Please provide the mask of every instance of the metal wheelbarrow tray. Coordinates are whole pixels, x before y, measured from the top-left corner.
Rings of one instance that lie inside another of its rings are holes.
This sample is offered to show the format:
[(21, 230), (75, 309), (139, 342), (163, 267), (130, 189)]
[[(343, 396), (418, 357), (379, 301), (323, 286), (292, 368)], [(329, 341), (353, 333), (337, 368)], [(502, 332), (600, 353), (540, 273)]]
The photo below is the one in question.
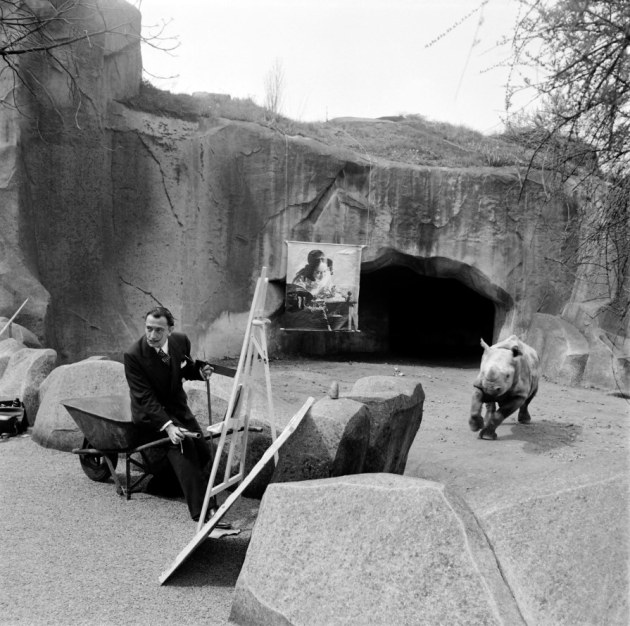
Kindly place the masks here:
[[(139, 436), (139, 429), (132, 421), (129, 396), (116, 395), (68, 399), (61, 402), (84, 435), (82, 447), (73, 449), (73, 453), (78, 454), (82, 469), (89, 478), (97, 482), (107, 482), (111, 476), (114, 481), (117, 493), (124, 494), (129, 501), (132, 492), (150, 472), (148, 459), (144, 453), (146, 449), (171, 443), (168, 437), (138, 446)], [(125, 457), (125, 485), (121, 483), (115, 471), (119, 454)], [(141, 470), (140, 476), (132, 480), (131, 473), (132, 465)], [(135, 454), (140, 454), (141, 461), (131, 456)]]
[[(144, 478), (152, 473), (146, 451), (156, 447), (172, 445), (168, 436), (139, 446), (140, 431), (132, 421), (129, 396), (116, 395), (68, 399), (61, 402), (84, 435), (82, 447), (71, 450), (78, 455), (82, 469), (89, 478), (97, 482), (107, 482), (112, 476), (118, 494), (125, 495), (128, 500)], [(115, 471), (119, 455), (123, 455), (125, 459), (125, 485), (122, 484)], [(205, 436), (207, 440), (220, 435), (222, 423), (213, 424), (211, 432)], [(131, 473), (132, 465), (140, 470), (140, 476), (132, 480)], [(204, 436), (199, 433), (191, 433), (191, 436)], [(249, 430), (263, 430), (260, 428), (250, 428)]]

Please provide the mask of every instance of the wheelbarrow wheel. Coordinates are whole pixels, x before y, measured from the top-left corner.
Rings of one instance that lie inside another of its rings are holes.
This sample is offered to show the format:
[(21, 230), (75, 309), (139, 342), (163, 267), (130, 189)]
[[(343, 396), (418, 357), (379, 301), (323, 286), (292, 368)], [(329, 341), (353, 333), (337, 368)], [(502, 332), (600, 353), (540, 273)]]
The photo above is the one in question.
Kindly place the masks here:
[[(107, 456), (115, 469), (118, 461), (118, 455), (114, 454), (105, 455), (97, 454), (80, 454), (79, 457), (82, 469), (87, 476), (92, 480), (98, 482), (107, 482), (111, 475), (110, 469), (105, 459), (105, 456)], [(84, 439), (82, 448), (92, 448), (87, 439)]]

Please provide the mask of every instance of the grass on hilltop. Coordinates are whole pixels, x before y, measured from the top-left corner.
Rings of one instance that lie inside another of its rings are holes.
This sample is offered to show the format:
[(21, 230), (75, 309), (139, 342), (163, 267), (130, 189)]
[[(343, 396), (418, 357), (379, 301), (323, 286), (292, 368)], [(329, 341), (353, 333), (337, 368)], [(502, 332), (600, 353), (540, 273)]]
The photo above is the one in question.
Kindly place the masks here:
[(324, 122), (298, 122), (282, 116), (271, 116), (265, 108), (258, 105), (250, 98), (241, 99), (221, 94), (176, 94), (156, 88), (147, 81), (143, 81), (139, 95), (125, 102), (127, 106), (157, 115), (192, 121), (204, 118), (210, 123), (225, 119), (257, 123), (288, 135), (299, 135), (316, 139), (328, 145), (345, 148), (363, 155), (369, 160), (379, 158), (416, 165), (452, 167), (493, 167), (527, 165), (530, 152), (521, 141), (515, 141), (504, 135), (486, 135), (466, 127), (431, 121), (418, 114), (390, 116), (375, 119), (355, 118), (337, 118)]

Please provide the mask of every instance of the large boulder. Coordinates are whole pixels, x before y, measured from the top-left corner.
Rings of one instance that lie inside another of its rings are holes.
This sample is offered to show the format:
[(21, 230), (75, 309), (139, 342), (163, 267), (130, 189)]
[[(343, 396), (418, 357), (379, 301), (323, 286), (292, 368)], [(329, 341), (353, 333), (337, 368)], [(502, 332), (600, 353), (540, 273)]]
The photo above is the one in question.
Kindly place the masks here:
[[(248, 431), (245, 457), (244, 474), (247, 475), (263, 455), (273, 441), (271, 429), (275, 428), (276, 435), (282, 431), (295, 412), (295, 408), (278, 398), (272, 399), (274, 408), (273, 425), (270, 419), (265, 385), (258, 378), (254, 377), (249, 379), (250, 396), (249, 401), (249, 427), (255, 430)], [(215, 424), (223, 420), (226, 414), (234, 384), (234, 378), (214, 374), (210, 380), (212, 423)], [(186, 381), (184, 385), (190, 408), (204, 430), (208, 424), (208, 400), (205, 382), (197, 381)], [(244, 497), (260, 499), (271, 479), (275, 468), (275, 462), (273, 458), (258, 474), (243, 492)], [(227, 436), (216, 476), (223, 477), (231, 440)], [(241, 461), (242, 447), (236, 441), (231, 474), (235, 474)], [(215, 448), (219, 442), (219, 438), (213, 438)], [(243, 411), (239, 415), (244, 416)]]
[(229, 623), (245, 626), (356, 624), (394, 625), (413, 624), (509, 624), (515, 626), (524, 624), (510, 588), (504, 581), (486, 537), (466, 504), (438, 483), (389, 474), (364, 474), (327, 479), (269, 485), (262, 502), (243, 566), (236, 584)]
[(11, 338), (0, 341), (0, 378), (6, 370), (7, 366), (12, 355), (16, 352), (25, 348), (26, 346), (13, 338)]
[[(244, 476), (247, 476), (262, 457), (273, 441), (269, 422), (255, 419), (251, 419), (249, 423), (251, 428), (260, 430), (250, 430), (247, 434), (246, 453), (244, 467)], [(271, 481), (275, 470), (275, 461), (273, 457), (256, 475), (243, 492), (243, 496), (247, 498), (261, 499), (268, 485)], [(229, 449), (226, 445), (223, 451), (218, 476), (222, 476), (225, 469)], [(240, 463), (242, 446), (236, 446), (237, 455), (233, 464), (232, 475), (236, 472), (238, 463)], [(219, 440), (215, 439), (215, 444)]]
[[(32, 240), (21, 232), (25, 225), (20, 216), (20, 185), (16, 185), (16, 172), (20, 167), (20, 151), (16, 146), (6, 142), (17, 142), (18, 136), (8, 138), (0, 133), (0, 205), (2, 209), (0, 213), (0, 315), (4, 321), (0, 326), (0, 331), (28, 297), (28, 301), (17, 317), (22, 328), (28, 328), (30, 333), (40, 338), (45, 336), (46, 318), (50, 303), (50, 295), (41, 283), (38, 276), (32, 272), (24, 257), (33, 253)], [(6, 331), (0, 338), (7, 338)]]
[[(12, 338), (23, 344), (25, 346), (31, 348), (41, 348), (42, 346), (39, 340), (35, 334), (25, 327), (12, 322), (0, 337), (2, 339)], [(9, 321), (9, 318), (3, 317), (0, 316), (0, 330), (4, 328)]]
[(109, 360), (91, 358), (79, 362), (58, 367), (44, 380), (40, 388), (40, 404), (32, 434), (33, 440), (41, 446), (69, 452), (74, 448), (80, 447), (84, 438), (83, 434), (61, 402), (67, 399), (94, 396), (119, 395), (129, 395), (129, 390), (124, 373), (124, 367), (121, 363)]
[(403, 474), (406, 465), (409, 449), (421, 424), (423, 413), (423, 406), (425, 395), (421, 384), (416, 379), (394, 376), (372, 376), (358, 379), (349, 392), (341, 396), (366, 405), (370, 416), (370, 429), (369, 444), (363, 472), (387, 472)]
[[(249, 426), (260, 430), (260, 432), (252, 431), (248, 432), (244, 470), (246, 476), (262, 456), (272, 442), (271, 427), (267, 417), (267, 408), (261, 404), (262, 399), (257, 393), (253, 384), (252, 404), (250, 408)], [(210, 406), (213, 424), (220, 422), (225, 418), (233, 385), (233, 379), (215, 374), (210, 378)], [(205, 382), (195, 381), (188, 381), (183, 384), (188, 397), (188, 404), (203, 430), (209, 424), (208, 397)], [(273, 459), (256, 476), (243, 493), (244, 497), (260, 499), (271, 479), (275, 465)], [(228, 435), (223, 449), (215, 483), (221, 481), (225, 471), (231, 439)], [(243, 447), (236, 442), (232, 468), (232, 476), (238, 471)], [(215, 451), (220, 441), (216, 436), (213, 440)]]
[(39, 390), (42, 383), (54, 368), (57, 360), (57, 353), (51, 349), (38, 349), (24, 348), (13, 353), (10, 358), (4, 373), (0, 379), (0, 397), (19, 397), (23, 402), (25, 406), (29, 424), (33, 425), (39, 406)]
[(589, 354), (589, 347), (587, 339), (569, 322), (558, 316), (538, 313), (533, 316), (531, 325), (526, 334), (526, 342), (535, 349), (540, 358), (541, 374), (550, 380), (570, 386), (581, 384)]
[(630, 346), (627, 338), (611, 336), (603, 330), (598, 328), (589, 332), (588, 337), (590, 352), (586, 363), (584, 379), (592, 386), (621, 392), (630, 395)]
[(624, 626), (629, 623), (630, 612), (628, 591), (630, 555), (628, 533), (630, 518), (628, 478), (625, 473), (570, 489), (563, 488), (551, 493), (496, 507), (481, 517), (480, 521), (492, 545), (506, 582), (512, 590), (527, 624), (562, 626), (606, 624), (612, 626)]
[(365, 405), (349, 399), (339, 399), (323, 398), (315, 403), (290, 438), (279, 451), (279, 461), (272, 478), (272, 482), (300, 481), (359, 473), (363, 470), (369, 442), (370, 428), (370, 416)]
[[(400, 474), (404, 472), (409, 449), (418, 431), (422, 418), (424, 395), (421, 384), (416, 380), (408, 378), (378, 376), (359, 379), (348, 393), (334, 399), (327, 397), (316, 402), (291, 437), (279, 451), (278, 462), (274, 470), (270, 461), (249, 489), (248, 497), (261, 498), (269, 482), (303, 481), (366, 472), (388, 472)], [(262, 417), (263, 432), (251, 435), (248, 441), (247, 472), (256, 463), (272, 442), (266, 419)]]
[[(204, 428), (209, 424), (208, 398), (206, 386), (206, 383), (202, 381), (185, 381), (183, 386), (188, 398), (188, 404), (200, 425)], [(216, 423), (220, 421), (224, 418), (228, 403), (231, 387), (230, 383), (220, 383), (218, 378), (224, 378), (215, 375), (210, 378), (210, 409), (212, 413), (212, 423)]]
[(568, 304), (563, 308), (562, 317), (572, 323), (585, 338), (588, 343), (588, 357), (585, 364), (581, 385), (587, 387), (591, 386), (626, 393), (630, 393), (630, 333), (625, 331), (621, 323), (614, 324), (606, 329), (607, 315), (610, 311), (610, 301), (606, 299), (596, 299), (586, 302), (580, 302)]

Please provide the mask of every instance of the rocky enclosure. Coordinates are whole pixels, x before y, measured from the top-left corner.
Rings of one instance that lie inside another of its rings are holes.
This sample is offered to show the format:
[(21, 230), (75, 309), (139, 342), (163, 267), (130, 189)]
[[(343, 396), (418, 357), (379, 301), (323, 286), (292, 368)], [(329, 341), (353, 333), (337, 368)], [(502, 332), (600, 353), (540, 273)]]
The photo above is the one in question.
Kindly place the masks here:
[[(5, 73), (0, 88), (18, 101), (18, 110), (0, 108), (0, 242), (0, 314), (9, 317), (27, 296), (30, 300), (19, 320), (66, 363), (98, 354), (116, 359), (141, 332), (144, 312), (158, 302), (170, 307), (200, 355), (213, 358), (238, 355), (255, 283), (263, 265), (268, 267), (271, 284), (267, 307), (271, 317), (282, 310), (287, 240), (364, 244), (359, 317), (362, 333), (288, 337), (272, 325), (271, 352), (387, 352), (394, 349), (394, 330), (407, 339), (403, 346), (419, 356), (427, 349), (474, 350), (481, 336), (489, 343), (515, 332), (541, 352), (544, 374), (565, 383), (625, 390), (630, 386), (628, 322), (602, 313), (617, 294), (605, 292), (592, 272), (595, 265), (577, 267), (561, 263), (567, 257), (567, 232), (578, 198), (549, 198), (542, 180), (521, 186), (521, 174), (514, 168), (465, 168), (423, 167), (375, 158), (358, 148), (356, 153), (258, 124), (205, 117), (181, 119), (146, 113), (126, 104), (140, 89), (139, 13), (124, 1), (100, 2), (99, 19), (126, 25), (121, 35), (101, 37), (98, 45), (79, 44), (76, 85), (68, 85), (66, 76), (26, 54), (20, 66), (37, 76), (47, 97), (14, 88)], [(79, 108), (77, 86), (83, 93)], [(96, 19), (88, 10), (83, 19)]]

